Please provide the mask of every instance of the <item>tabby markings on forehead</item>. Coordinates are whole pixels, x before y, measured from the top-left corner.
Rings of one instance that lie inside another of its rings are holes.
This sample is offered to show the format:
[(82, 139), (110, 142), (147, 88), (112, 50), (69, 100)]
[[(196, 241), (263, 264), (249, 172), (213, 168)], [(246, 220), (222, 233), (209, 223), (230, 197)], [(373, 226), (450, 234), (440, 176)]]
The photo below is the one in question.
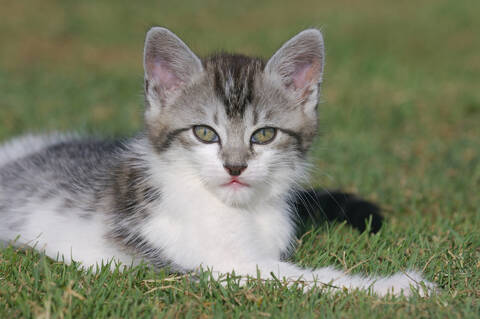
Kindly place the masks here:
[(226, 113), (229, 118), (239, 117), (243, 117), (247, 106), (252, 103), (255, 96), (254, 81), (258, 73), (262, 72), (264, 65), (262, 60), (241, 55), (232, 55), (224, 53), (208, 58), (205, 62), (209, 71), (213, 73), (214, 87), (215, 92), (224, 105)]

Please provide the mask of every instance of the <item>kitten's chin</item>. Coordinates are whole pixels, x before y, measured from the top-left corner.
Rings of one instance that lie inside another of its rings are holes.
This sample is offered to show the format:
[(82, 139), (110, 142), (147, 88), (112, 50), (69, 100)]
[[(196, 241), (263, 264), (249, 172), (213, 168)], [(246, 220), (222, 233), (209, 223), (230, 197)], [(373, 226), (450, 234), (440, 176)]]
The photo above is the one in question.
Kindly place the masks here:
[(255, 204), (259, 199), (259, 192), (250, 186), (236, 185), (229, 185), (227, 186), (224, 185), (217, 187), (214, 191), (217, 197), (224, 203), (229, 206), (242, 208), (251, 206)]

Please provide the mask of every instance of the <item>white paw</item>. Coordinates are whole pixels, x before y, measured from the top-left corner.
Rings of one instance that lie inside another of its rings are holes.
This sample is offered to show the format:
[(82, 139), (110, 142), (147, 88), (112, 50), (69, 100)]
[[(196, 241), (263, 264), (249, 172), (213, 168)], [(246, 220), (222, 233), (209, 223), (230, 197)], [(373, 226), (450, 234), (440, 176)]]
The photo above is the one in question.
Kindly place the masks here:
[(437, 289), (437, 285), (424, 279), (420, 273), (415, 271), (405, 271), (407, 272), (398, 273), (390, 277), (376, 279), (372, 286), (373, 292), (379, 296), (392, 295), (398, 296), (402, 295), (407, 296), (411, 296), (416, 290), (419, 295), (423, 297), (431, 295), (435, 293)]

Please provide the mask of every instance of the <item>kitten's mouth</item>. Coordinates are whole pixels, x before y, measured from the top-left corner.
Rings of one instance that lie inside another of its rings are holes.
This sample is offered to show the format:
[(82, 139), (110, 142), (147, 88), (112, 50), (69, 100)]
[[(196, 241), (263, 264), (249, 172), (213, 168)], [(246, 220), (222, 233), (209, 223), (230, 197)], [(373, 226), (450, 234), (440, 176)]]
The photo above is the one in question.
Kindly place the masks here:
[(230, 180), (231, 181), (222, 185), (223, 186), (227, 186), (236, 188), (241, 187), (247, 187), (251, 186), (249, 185), (238, 180), (238, 179), (233, 178)]

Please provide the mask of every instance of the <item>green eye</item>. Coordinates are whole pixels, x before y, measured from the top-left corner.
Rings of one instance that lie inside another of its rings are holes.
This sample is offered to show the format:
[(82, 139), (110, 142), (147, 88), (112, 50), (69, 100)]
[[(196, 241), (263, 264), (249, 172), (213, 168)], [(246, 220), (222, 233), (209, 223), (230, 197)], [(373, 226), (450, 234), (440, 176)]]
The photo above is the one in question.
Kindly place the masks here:
[(217, 133), (211, 128), (207, 126), (203, 125), (198, 125), (200, 126), (196, 126), (192, 129), (196, 137), (201, 141), (207, 143), (214, 143), (219, 141), (219, 139)]
[(251, 138), (251, 142), (257, 144), (266, 144), (270, 142), (275, 138), (276, 134), (276, 128), (266, 127), (265, 128), (261, 128), (254, 132)]

